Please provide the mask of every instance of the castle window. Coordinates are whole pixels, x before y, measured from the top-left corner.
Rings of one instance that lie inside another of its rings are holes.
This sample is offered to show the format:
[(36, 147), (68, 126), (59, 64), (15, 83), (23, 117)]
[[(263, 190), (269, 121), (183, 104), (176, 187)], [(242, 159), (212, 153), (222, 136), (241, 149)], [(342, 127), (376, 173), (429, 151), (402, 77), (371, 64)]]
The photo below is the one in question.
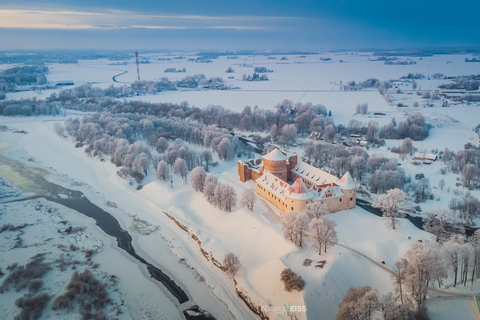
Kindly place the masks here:
[(350, 201), (353, 201), (353, 198), (351, 196)]
[(291, 210), (293, 210), (293, 207), (291, 207)]
[(341, 199), (340, 197), (339, 202), (342, 202), (342, 198)]

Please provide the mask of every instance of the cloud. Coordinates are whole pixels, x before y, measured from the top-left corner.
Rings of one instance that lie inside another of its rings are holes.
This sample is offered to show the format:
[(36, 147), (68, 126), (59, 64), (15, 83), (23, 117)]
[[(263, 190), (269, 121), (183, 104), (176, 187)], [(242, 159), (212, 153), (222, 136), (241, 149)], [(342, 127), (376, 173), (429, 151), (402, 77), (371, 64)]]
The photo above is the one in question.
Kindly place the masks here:
[(276, 20), (295, 19), (290, 17), (240, 16), (220, 16), (198, 15), (155, 15), (119, 10), (109, 10), (98, 12), (72, 11), (64, 10), (55, 11), (39, 10), (8, 9), (0, 9), (0, 28), (41, 29), (62, 29), (66, 30), (93, 29), (213, 29), (252, 30), (263, 30), (272, 29)]

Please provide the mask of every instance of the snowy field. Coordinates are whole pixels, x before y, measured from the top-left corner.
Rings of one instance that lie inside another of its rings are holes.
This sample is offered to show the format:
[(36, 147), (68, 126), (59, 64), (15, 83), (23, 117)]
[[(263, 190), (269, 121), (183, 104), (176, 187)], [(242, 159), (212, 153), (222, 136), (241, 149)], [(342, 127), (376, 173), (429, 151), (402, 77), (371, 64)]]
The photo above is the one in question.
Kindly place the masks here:
[[(339, 243), (349, 248), (336, 246), (330, 249), (326, 255), (319, 256), (316, 251), (308, 248), (299, 249), (284, 240), (279, 222), (271, 208), (260, 202), (256, 204), (253, 214), (239, 207), (229, 214), (211, 207), (201, 194), (196, 193), (179, 179), (174, 179), (174, 189), (167, 183), (156, 181), (150, 173), (143, 189), (138, 191), (116, 175), (116, 169), (113, 164), (86, 157), (81, 149), (75, 149), (72, 142), (60, 138), (53, 133), (53, 123), (64, 119), (58, 117), (18, 118), (1, 118), (10, 130), (2, 133), (3, 146), (2, 154), (30, 165), (40, 166), (52, 172), (49, 180), (73, 189), (81, 190), (95, 203), (114, 215), (125, 229), (131, 227), (134, 215), (158, 227), (160, 231), (147, 236), (132, 233), (134, 244), (139, 251), (154, 261), (187, 287), (196, 303), (218, 316), (246, 319), (255, 317), (237, 297), (232, 283), (220, 270), (204, 259), (195, 241), (163, 215), (162, 210), (167, 211), (188, 227), (202, 242), (202, 247), (219, 260), (228, 252), (234, 252), (241, 260), (242, 267), (236, 278), (238, 285), (258, 305), (282, 306), (287, 302), (293, 305), (307, 305), (307, 314), (297, 314), (301, 318), (316, 319), (318, 314), (326, 315), (324, 319), (332, 319), (340, 302), (351, 286), (370, 285), (385, 293), (393, 290), (388, 273), (377, 265), (348, 249), (354, 249), (368, 256), (378, 263), (385, 262), (386, 267), (392, 267), (414, 241), (432, 238), (431, 234), (419, 230), (406, 220), (397, 231), (387, 229), (384, 219), (370, 214), (359, 208), (340, 212), (328, 216), (337, 223)], [(281, 271), (286, 266), (303, 276), (307, 283), (305, 290), (301, 293), (286, 293), (278, 279)], [(253, 182), (243, 184), (237, 180), (234, 162), (221, 162), (218, 167), (213, 167), (212, 171), (221, 181), (230, 183), (239, 193), (246, 188), (253, 188)], [(328, 261), (324, 269), (301, 266), (305, 258)], [(104, 204), (108, 201), (114, 201), (120, 209), (113, 210)], [(178, 263), (179, 258), (184, 258), (191, 268), (186, 268)], [(13, 130), (26, 130), (27, 134), (14, 133)]]
[[(300, 319), (333, 319), (339, 304), (350, 287), (370, 285), (383, 294), (393, 290), (389, 273), (377, 264), (391, 268), (415, 241), (432, 238), (431, 234), (421, 231), (407, 221), (396, 231), (387, 229), (385, 220), (358, 208), (328, 215), (336, 224), (340, 246), (335, 246), (322, 256), (309, 247), (299, 249), (284, 239), (277, 213), (264, 201), (257, 201), (253, 214), (238, 205), (230, 214), (213, 208), (202, 196), (176, 177), (173, 186), (155, 179), (153, 169), (147, 176), (140, 191), (116, 174), (117, 168), (108, 161), (103, 162), (87, 157), (81, 148), (75, 149), (73, 141), (62, 139), (53, 133), (53, 123), (66, 120), (61, 117), (0, 117), (0, 125), (6, 125), (9, 129), (0, 133), (0, 155), (50, 171), (48, 180), (71, 189), (80, 190), (95, 204), (114, 215), (124, 230), (130, 230), (136, 251), (163, 270), (188, 291), (193, 301), (219, 319), (253, 319), (257, 318), (237, 296), (233, 281), (203, 256), (196, 242), (167, 217), (162, 211), (170, 213), (201, 240), (203, 248), (219, 261), (231, 251), (241, 259), (241, 269), (236, 277), (237, 285), (258, 306), (281, 307), (285, 304), (305, 305), (308, 312), (295, 314)], [(207, 64), (190, 62), (186, 59), (156, 60), (175, 57), (157, 54), (145, 55), (152, 63), (140, 65), (142, 80), (164, 77), (175, 79), (201, 73), (209, 77), (222, 77), (227, 83), (242, 88), (237, 90), (203, 90), (171, 91), (131, 98), (154, 102), (187, 102), (191, 105), (203, 108), (209, 105), (220, 105), (239, 112), (247, 105), (271, 109), (284, 99), (305, 103), (322, 104), (331, 110), (336, 123), (347, 125), (352, 118), (364, 122), (375, 120), (381, 125), (389, 123), (393, 117), (400, 122), (410, 113), (421, 112), (433, 126), (427, 139), (413, 144), (420, 151), (442, 150), (446, 147), (453, 151), (462, 150), (465, 143), (478, 141), (478, 136), (471, 129), (480, 123), (480, 106), (474, 104), (426, 107), (408, 84), (401, 85), (402, 93), (396, 93), (396, 89), (389, 90), (390, 103), (376, 89), (351, 92), (339, 91), (340, 82), (361, 81), (374, 77), (383, 80), (395, 79), (410, 73), (424, 73), (427, 77), (437, 72), (450, 76), (480, 73), (480, 64), (463, 62), (468, 55), (441, 55), (419, 58), (406, 57), (401, 60), (416, 61), (416, 65), (386, 65), (370, 54), (344, 53), (326, 53), (304, 57), (287, 55), (288, 60), (270, 59), (265, 56), (241, 56), (237, 59), (218, 58)], [(88, 218), (80, 217), (66, 208), (58, 208), (58, 212), (71, 222), (87, 226), (87, 230), (103, 247), (94, 258), (102, 272), (119, 276), (119, 291), (130, 304), (126, 303), (125, 320), (130, 315), (135, 319), (181, 318), (178, 308), (161, 289), (139, 266), (116, 247), (112, 239), (101, 233)], [(111, 77), (124, 71), (129, 71), (116, 79), (128, 83), (136, 81), (136, 69), (132, 59), (125, 66), (111, 65), (108, 60), (81, 61), (77, 64), (49, 64), (48, 82), (74, 80), (76, 85), (91, 83), (104, 88), (114, 83)], [(423, 212), (448, 205), (455, 189), (464, 193), (463, 187), (454, 187), (458, 176), (452, 173), (440, 174), (443, 163), (413, 166), (409, 157), (400, 163), (410, 177), (423, 172), (430, 180), (435, 199), (420, 205)], [(255, 186), (253, 182), (241, 183), (238, 179), (235, 161), (221, 162), (210, 170), (223, 182), (233, 186), (238, 194)], [(307, 284), (303, 292), (285, 292), (279, 278), (280, 273), (287, 266), (304, 278)], [(255, 82), (240, 81), (243, 74), (252, 74), (255, 66), (263, 66), (274, 71), (267, 74), (269, 81)], [(34, 97), (43, 99), (60, 89), (9, 93), (7, 99)], [(367, 150), (371, 154), (399, 158), (388, 149), (401, 144), (400, 140), (387, 140), (385, 147)], [(134, 232), (137, 217), (159, 228), (149, 236)], [(2, 253), (19, 255), (21, 265), (34, 255), (31, 248), (8, 251), (8, 247), (2, 247)], [(428, 306), (432, 320), (441, 319), (445, 305), (432, 300)], [(424, 80), (417, 81), (420, 88), (432, 90), (449, 80)], [(323, 269), (301, 266), (305, 258), (328, 261)], [(0, 303), (0, 309), (13, 316), (18, 309), (11, 309), (16, 295)], [(359, 103), (369, 103), (369, 114), (355, 115), (355, 105)], [(163, 73), (166, 68), (186, 68), (187, 73)], [(271, 319), (289, 319), (288, 315), (269, 313)], [(439, 179), (444, 179), (449, 189), (438, 190)], [(9, 171), (0, 164), (0, 175), (7, 176)], [(20, 185), (24, 182), (10, 174), (13, 183)], [(19, 224), (18, 217), (3, 215), (13, 222)], [(0, 267), (4, 270), (10, 258), (2, 261)], [(80, 112), (67, 112), (69, 116), (82, 116)], [(108, 201), (117, 203), (116, 209), (107, 206)], [(236, 71), (232, 74), (224, 72), (230, 66)], [(65, 282), (69, 276), (65, 275), (55, 285)], [(17, 203), (15, 210), (28, 211)], [(372, 259), (368, 260), (352, 250), (356, 250)], [(324, 62), (319, 57), (330, 57), (332, 61)], [(461, 302), (454, 301), (451, 308), (460, 306)], [(395, 107), (398, 102), (405, 104), (405, 108)], [(27, 134), (15, 133), (14, 130), (25, 130)], [(45, 224), (56, 225), (43, 217)], [(419, 101), (419, 108), (412, 107), (415, 101)], [(480, 198), (479, 190), (472, 193)], [(373, 115), (376, 111), (386, 115)]]

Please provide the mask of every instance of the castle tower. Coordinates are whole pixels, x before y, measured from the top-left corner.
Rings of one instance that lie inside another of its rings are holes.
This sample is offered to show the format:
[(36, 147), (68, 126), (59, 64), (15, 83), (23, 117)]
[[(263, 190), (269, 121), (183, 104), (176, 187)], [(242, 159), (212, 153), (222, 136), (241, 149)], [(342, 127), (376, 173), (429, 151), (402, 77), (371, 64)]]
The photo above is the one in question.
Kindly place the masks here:
[(287, 157), (276, 148), (264, 156), (263, 157), (263, 167), (264, 171), (267, 171), (287, 182)]
[(299, 211), (297, 212), (303, 211), (308, 203), (312, 202), (313, 195), (308, 189), (302, 179), (299, 176), (290, 188), (290, 192), (287, 194), (285, 194), (285, 205), (286, 205), (284, 213), (286, 214), (292, 211)]
[(337, 183), (344, 194), (345, 196), (344, 195), (345, 200), (343, 204), (344, 209), (348, 209), (355, 208), (356, 204), (356, 185), (353, 179), (348, 171), (347, 171), (341, 179), (339, 179)]

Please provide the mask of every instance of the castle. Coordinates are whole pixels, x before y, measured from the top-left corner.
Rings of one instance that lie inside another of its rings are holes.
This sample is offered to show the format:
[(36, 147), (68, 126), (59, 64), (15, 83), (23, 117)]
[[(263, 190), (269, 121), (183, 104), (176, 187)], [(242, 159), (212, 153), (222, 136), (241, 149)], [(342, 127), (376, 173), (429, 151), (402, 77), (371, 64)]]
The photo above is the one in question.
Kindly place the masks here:
[[(238, 173), (241, 181), (245, 182), (251, 179), (256, 182), (256, 190), (258, 194), (276, 206), (284, 215), (292, 211), (303, 211), (308, 204), (317, 201), (324, 203), (330, 212), (336, 212), (342, 210), (354, 208), (356, 204), (356, 186), (351, 176), (348, 172), (340, 179), (324, 171), (297, 159), (297, 154), (281, 151), (277, 148), (265, 155), (260, 159), (254, 159), (247, 161), (238, 160)], [(287, 181), (294, 182), (290, 185)]]

